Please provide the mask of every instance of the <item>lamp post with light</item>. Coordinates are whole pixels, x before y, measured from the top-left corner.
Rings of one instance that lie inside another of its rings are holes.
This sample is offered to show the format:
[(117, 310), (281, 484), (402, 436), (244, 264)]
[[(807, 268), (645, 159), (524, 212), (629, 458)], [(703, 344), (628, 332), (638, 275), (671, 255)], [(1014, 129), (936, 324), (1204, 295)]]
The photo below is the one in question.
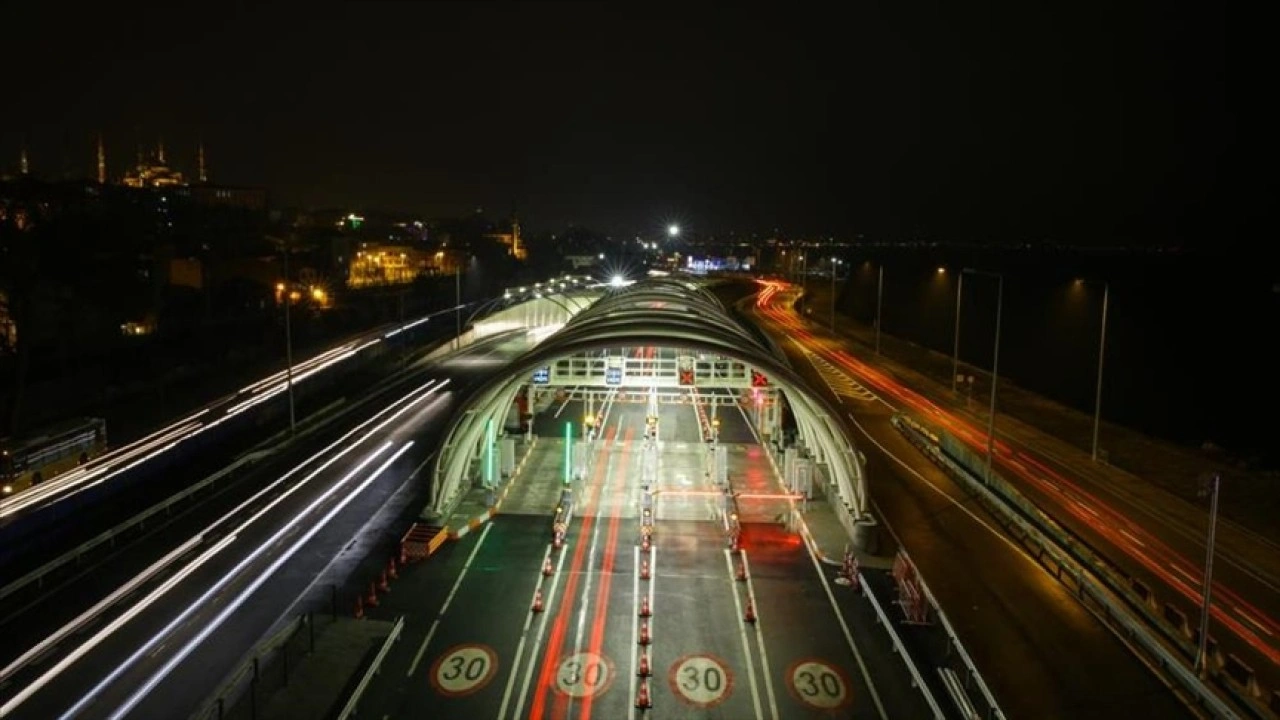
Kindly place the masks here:
[[(955, 319), (953, 337), (954, 346), (953, 349), (953, 370), (951, 374), (951, 382), (953, 394), (957, 392), (957, 385), (959, 380), (958, 365), (959, 338), (960, 336), (960, 314), (964, 273), (962, 271), (957, 278), (957, 283), (955, 309)], [(944, 268), (940, 267), (938, 272), (944, 272)]]
[(1097, 378), (1095, 392), (1095, 406), (1091, 453), (1093, 462), (1097, 462), (1099, 449), (1100, 412), (1101, 408), (1103, 376), (1109, 302), (1109, 283), (1104, 283), (1101, 317), (1101, 325), (1097, 367)]
[(283, 293), (286, 343), (286, 390), (289, 407), (290, 434), (296, 434), (296, 419), (293, 384), (292, 340), (291, 327), (291, 310), (292, 286), (290, 280), (289, 261), (291, 238), (287, 236), (279, 239), (282, 250), (283, 273), (284, 277), (283, 282), (279, 287)]
[(881, 336), (883, 285), (884, 266), (882, 262), (878, 265), (876, 298), (875, 342), (875, 351), (876, 355), (880, 355), (881, 351)]
[(836, 279), (838, 266), (843, 262), (839, 258), (831, 257), (831, 276), (832, 280), (831, 285), (831, 311), (830, 330), (834, 335), (836, 328)]
[[(996, 278), (997, 282), (997, 301), (991, 386), (986, 461), (986, 473), (985, 480), (989, 483), (992, 470), (995, 436), (995, 426), (998, 374), (998, 367), (1002, 312), (1003, 288), (1003, 274), (969, 268), (963, 268), (961, 275), (966, 273)], [(957, 320), (960, 306), (957, 302)], [(957, 345), (958, 349), (958, 321), (957, 323)]]

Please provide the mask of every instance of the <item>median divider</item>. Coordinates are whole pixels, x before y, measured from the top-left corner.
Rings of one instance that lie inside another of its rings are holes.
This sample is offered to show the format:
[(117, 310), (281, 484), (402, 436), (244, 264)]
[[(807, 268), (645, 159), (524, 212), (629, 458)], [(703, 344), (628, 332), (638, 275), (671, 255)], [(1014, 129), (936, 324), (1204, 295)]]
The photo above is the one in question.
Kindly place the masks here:
[(378, 674), (382, 664), (391, 648), (401, 635), (405, 623), (404, 616), (400, 615), (397, 619), (390, 633), (383, 643), (373, 661), (367, 669), (338, 716), (338, 720), (345, 720), (355, 716), (358, 704), (373, 678)]
[[(922, 452), (980, 500), (1055, 578), (1071, 589), (1079, 601), (1119, 637), (1186, 702), (1219, 718), (1239, 718), (1239, 711), (1194, 672), (1186, 660), (1189, 641), (1181, 629), (1165, 621), (1148, 594), (1146, 598), (1128, 580), (993, 472), (985, 484), (979, 475), (953, 456), (959, 444), (952, 438), (900, 413), (892, 418), (893, 425)], [(1221, 689), (1249, 713), (1260, 718), (1273, 717), (1261, 703), (1261, 692), (1257, 687), (1232, 687), (1241, 684), (1237, 679), (1222, 679), (1224, 662), (1220, 660), (1213, 672)]]
[(886, 629), (891, 641), (894, 651), (902, 660), (912, 679), (912, 685), (920, 691), (936, 719), (941, 720), (946, 717), (937, 703), (929, 686), (921, 675), (917, 666), (910, 653), (904, 645), (900, 635), (894, 628), (894, 623), (888, 616), (864, 577), (860, 576), (859, 584), (862, 588), (865, 596), (874, 609), (879, 624)]
[[(290, 657), (298, 658), (313, 651), (315, 646), (314, 615), (308, 613), (295, 616), (275, 633), (258, 644), (209, 698), (190, 717), (194, 720), (221, 720), (232, 713), (232, 707), (239, 703), (247, 703), (249, 718), (256, 718), (265, 699), (274, 689), (288, 685), (290, 673)], [(306, 629), (305, 636), (300, 633)]]

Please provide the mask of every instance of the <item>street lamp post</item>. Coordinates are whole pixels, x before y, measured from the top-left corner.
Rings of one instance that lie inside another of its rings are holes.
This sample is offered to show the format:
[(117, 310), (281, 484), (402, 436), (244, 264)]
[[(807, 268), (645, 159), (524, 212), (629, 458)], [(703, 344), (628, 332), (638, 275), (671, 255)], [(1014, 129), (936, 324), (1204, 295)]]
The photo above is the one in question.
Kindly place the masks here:
[(290, 244), (289, 239), (285, 237), (283, 245), (284, 294), (285, 306), (286, 356), (287, 365), (286, 370), (286, 384), (289, 408), (290, 434), (296, 434), (296, 420), (293, 381), (292, 347), (291, 336), (291, 302), (292, 288), (290, 280), (289, 265)]
[(801, 255), (802, 296), (805, 300), (806, 315), (808, 314), (807, 291), (807, 252)]
[(994, 448), (998, 374), (998, 366), (1002, 312), (1003, 276), (999, 274), (998, 279), (997, 309), (994, 344), (991, 394), (990, 403), (986, 468), (988, 482), (990, 482)]
[(884, 268), (880, 263), (878, 270), (876, 307), (875, 334), (875, 352), (878, 356), (881, 351), (881, 332), (882, 316), (881, 314), (882, 308), (883, 272)]
[(1104, 288), (1102, 307), (1100, 339), (1098, 354), (1096, 391), (1095, 392), (1095, 408), (1092, 441), (1092, 461), (1097, 462), (1098, 458), (1101, 402), (1102, 402), (1102, 389), (1109, 300), (1109, 283), (1105, 283)]
[(962, 296), (963, 277), (965, 273), (961, 272), (958, 276), (957, 280), (957, 284), (955, 308), (955, 320), (953, 337), (954, 341), (953, 356), (952, 389), (953, 393), (957, 393), (958, 374), (958, 358), (960, 331), (960, 315)]
[[(1195, 670), (1202, 679), (1207, 676), (1207, 646), (1211, 600), (1211, 589), (1220, 479), (1220, 474), (1214, 473), (1210, 479), (1210, 487), (1206, 490), (1211, 494), (1209, 524), (1202, 594), (1202, 603), (1198, 649), (1195, 661)], [(1202, 496), (1206, 489), (1202, 488), (1201, 492)]]
[(834, 335), (836, 328), (836, 280), (837, 268), (840, 262), (839, 259), (833, 257), (831, 260), (831, 276), (832, 280), (831, 285), (831, 314), (830, 329)]
[(966, 268), (961, 272), (993, 277), (997, 278), (997, 303), (992, 372), (986, 460), (986, 481), (990, 482), (992, 470), (995, 436), (995, 422), (997, 402), (998, 370), (1002, 312), (1003, 284), (1003, 274)]
[(457, 263), (455, 267), (455, 348), (461, 348), (461, 308), (460, 289), (461, 263)]

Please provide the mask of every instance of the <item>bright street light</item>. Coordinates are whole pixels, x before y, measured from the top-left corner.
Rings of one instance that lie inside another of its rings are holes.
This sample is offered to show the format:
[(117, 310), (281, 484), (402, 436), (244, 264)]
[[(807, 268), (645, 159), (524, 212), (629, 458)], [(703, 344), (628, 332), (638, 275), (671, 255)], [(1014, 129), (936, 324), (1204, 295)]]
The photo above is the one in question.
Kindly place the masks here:
[(679, 235), (680, 231), (679, 225), (672, 224), (667, 227), (667, 232), (670, 237), (675, 237)]
[(624, 277), (620, 275), (614, 275), (611, 280), (610, 284), (614, 287), (622, 287), (625, 285), (626, 281)]

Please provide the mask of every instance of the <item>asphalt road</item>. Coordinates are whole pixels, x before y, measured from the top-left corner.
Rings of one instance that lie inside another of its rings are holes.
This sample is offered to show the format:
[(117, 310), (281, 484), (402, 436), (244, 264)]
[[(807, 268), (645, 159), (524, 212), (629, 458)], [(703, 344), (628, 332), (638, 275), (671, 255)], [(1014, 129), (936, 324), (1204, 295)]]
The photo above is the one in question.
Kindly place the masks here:
[(998, 525), (949, 478), (911, 446), (889, 422), (893, 411), (860, 383), (831, 363), (811, 362), (811, 353), (824, 354), (832, 348), (815, 343), (791, 327), (757, 314), (760, 326), (773, 335), (796, 369), (849, 414), (841, 418), (856, 446), (866, 455), (870, 491), (875, 507), (908, 550), (1000, 704), (1010, 717), (1181, 717), (1190, 715), (1171, 692), (1057, 582), (1000, 530)]
[[(1181, 615), (1187, 621), (1186, 660), (1192, 660), (1189, 639), (1198, 628), (1209, 510), (1207, 497), (1194, 504), (1150, 481), (1093, 460), (1089, 453), (1032, 426), (998, 411), (994, 463), (1000, 474), (1103, 558), (1126, 583), (1151, 590), (1151, 611), (1157, 615)], [(1280, 685), (1280, 544), (1222, 516), (1216, 534), (1210, 637), (1253, 669), (1266, 693)], [(980, 454), (985, 453), (988, 412), (989, 375), (980, 373), (970, 401), (961, 402), (947, 387), (912, 367), (836, 352), (830, 357), (885, 401), (947, 429)], [(828, 334), (784, 320), (793, 329), (827, 343)], [(1144, 452), (1157, 459), (1168, 452), (1159, 443), (1149, 443)], [(1187, 462), (1186, 458), (1156, 460), (1155, 466)], [(1223, 483), (1224, 498), (1234, 492), (1229, 483)], [(1054, 420), (1046, 407), (1042, 422)]]
[(380, 412), (351, 434), (304, 462), (280, 487), (245, 506), (211, 529), (192, 528), (191, 544), (166, 569), (144, 581), (51, 648), (8, 672), (0, 692), (0, 714), (16, 717), (86, 716), (182, 717), (190, 713), (208, 696), (264, 633), (281, 618), (324, 570), (354, 544), (357, 537), (378, 531), (371, 521), (424, 494), (414, 474), (432, 450), (460, 386), (492, 371), (524, 348), (523, 342), (476, 345), (466, 359), (487, 355), (496, 362), (448, 364), (426, 371), (414, 390), (404, 392), (399, 401), (380, 403)]
[[(640, 549), (640, 485), (644, 464), (644, 406), (616, 406), (611, 410), (587, 480), (575, 488), (580, 506), (563, 549), (551, 544), (546, 514), (507, 510), (401, 579), (376, 616), (406, 615), (405, 639), (395, 646), (360, 709), (369, 717), (566, 718), (723, 718), (920, 717), (927, 711), (864, 605), (846, 594), (838, 605), (828, 593), (830, 577), (797, 536), (767, 522), (746, 526), (742, 554), (731, 554), (719, 522), (708, 514), (707, 497), (692, 494), (712, 489), (696, 470), (704, 450), (691, 406), (664, 406), (662, 425), (674, 428), (664, 436), (658, 476), (653, 549)], [(837, 612), (855, 628), (855, 648), (837, 629)], [(745, 432), (745, 422), (725, 414), (723, 430)], [(644, 686), (652, 709), (635, 707)], [(643, 654), (651, 676), (638, 677)], [(749, 603), (755, 622), (744, 620)], [(639, 616), (645, 603), (651, 617)], [(639, 642), (647, 629), (649, 645)]]

